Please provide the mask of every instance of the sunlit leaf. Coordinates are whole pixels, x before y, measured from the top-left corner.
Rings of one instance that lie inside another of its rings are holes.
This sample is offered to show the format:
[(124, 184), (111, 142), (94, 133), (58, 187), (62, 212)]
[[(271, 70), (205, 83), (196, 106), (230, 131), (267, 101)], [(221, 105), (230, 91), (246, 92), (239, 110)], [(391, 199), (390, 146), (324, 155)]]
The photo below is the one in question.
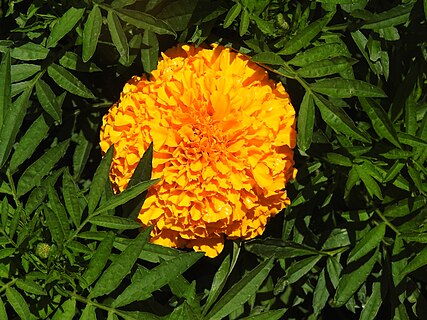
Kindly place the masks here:
[(83, 30), (82, 57), (83, 61), (86, 62), (92, 57), (96, 49), (99, 37), (101, 32), (102, 22), (102, 17), (101, 12), (98, 6), (94, 5), (88, 16)]
[(94, 96), (90, 90), (77, 78), (67, 70), (60, 66), (55, 64), (51, 64), (47, 70), (50, 77), (55, 81), (57, 85), (73, 94), (86, 98), (94, 98)]
[(81, 18), (85, 10), (84, 8), (78, 8), (72, 7), (66, 11), (63, 16), (60, 17), (56, 22), (47, 40), (47, 45), (46, 43), (47, 49), (51, 47), (56, 46), (57, 42), (63, 38), (67, 34), (70, 32)]

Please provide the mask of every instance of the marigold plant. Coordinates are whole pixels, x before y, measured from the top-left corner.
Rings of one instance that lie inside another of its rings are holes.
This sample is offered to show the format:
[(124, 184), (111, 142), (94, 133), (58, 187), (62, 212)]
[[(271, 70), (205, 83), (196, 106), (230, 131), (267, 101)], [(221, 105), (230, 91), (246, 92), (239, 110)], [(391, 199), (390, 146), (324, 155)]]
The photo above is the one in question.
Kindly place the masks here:
[(153, 167), (153, 178), (161, 178), (160, 183), (150, 189), (138, 217), (144, 226), (154, 225), (151, 242), (172, 247), (190, 247), (197, 251), (204, 251), (208, 257), (215, 257), (222, 251), (224, 244), (224, 235), (231, 239), (241, 238), (250, 239), (262, 234), (269, 218), (274, 216), (290, 202), (285, 189), (286, 184), (295, 174), (292, 149), (296, 143), (295, 112), (289, 97), (282, 84), (271, 80), (266, 70), (251, 61), (245, 56), (222, 46), (207, 48), (182, 45), (165, 52), (161, 61), (148, 79), (144, 76), (135, 76), (125, 85), (119, 101), (111, 107), (109, 113), (104, 116), (100, 143), (103, 153), (114, 143), (115, 151), (110, 177), (116, 192), (124, 191), (142, 155), (152, 140), (154, 144)]

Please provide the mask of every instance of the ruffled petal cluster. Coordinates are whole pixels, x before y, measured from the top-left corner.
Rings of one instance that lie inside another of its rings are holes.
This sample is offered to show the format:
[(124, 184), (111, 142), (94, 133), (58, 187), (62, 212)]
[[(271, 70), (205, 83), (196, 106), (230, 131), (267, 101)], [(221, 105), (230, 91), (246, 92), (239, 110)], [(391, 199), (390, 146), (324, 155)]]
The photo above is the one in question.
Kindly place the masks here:
[(295, 176), (293, 154), (296, 138), (294, 109), (282, 84), (269, 79), (267, 71), (244, 56), (220, 45), (209, 49), (187, 45), (182, 45), (165, 52), (149, 79), (143, 76), (135, 76), (125, 85), (119, 101), (110, 108), (109, 113), (104, 116), (100, 143), (103, 153), (114, 143), (115, 151), (110, 177), (116, 192), (124, 190), (146, 148), (153, 140), (154, 148), (152, 177), (162, 179), (159, 183), (150, 189), (138, 217), (143, 226), (154, 225), (151, 242), (172, 247), (189, 247), (213, 257), (220, 253), (224, 245), (224, 237), (250, 239), (262, 234), (268, 220), (290, 203), (285, 189), (286, 183)]

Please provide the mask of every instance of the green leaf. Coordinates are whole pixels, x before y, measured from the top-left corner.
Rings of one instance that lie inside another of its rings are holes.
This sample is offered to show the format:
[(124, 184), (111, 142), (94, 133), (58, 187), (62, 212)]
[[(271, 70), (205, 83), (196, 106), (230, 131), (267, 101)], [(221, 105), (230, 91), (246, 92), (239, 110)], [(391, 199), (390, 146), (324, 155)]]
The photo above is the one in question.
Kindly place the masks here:
[(333, 164), (341, 166), (352, 167), (353, 165), (352, 160), (349, 158), (341, 154), (332, 152), (330, 152), (326, 154), (326, 157), (327, 161)]
[(131, 220), (127, 218), (124, 218), (116, 216), (97, 216), (90, 219), (90, 222), (95, 225), (108, 228), (122, 230), (132, 229), (136, 229), (141, 228), (141, 224), (135, 220)]
[(143, 67), (145, 72), (149, 73), (156, 69), (159, 55), (159, 43), (156, 34), (148, 30), (145, 30), (142, 40), (142, 44), (146, 46), (146, 48), (141, 48), (141, 59)]
[(408, 22), (411, 11), (414, 5), (414, 2), (403, 5), (398, 5), (387, 11), (382, 12), (377, 14), (373, 14), (371, 17), (366, 20), (362, 26), (363, 29), (377, 29), (375, 30), (391, 27)]
[(87, 304), (85, 308), (83, 310), (79, 319), (82, 320), (95, 320), (97, 319), (95, 306), (92, 304)]
[(357, 171), (359, 176), (366, 188), (368, 192), (371, 197), (376, 196), (377, 198), (382, 200), (383, 198), (380, 186), (378, 184), (372, 177), (370, 173), (366, 171), (364, 167), (359, 165), (356, 165), (355, 167)]
[(329, 22), (332, 18), (336, 12), (331, 12), (321, 18), (310, 24), (305, 28), (300, 30), (285, 44), (283, 49), (278, 52), (279, 55), (290, 55), (296, 53), (311, 43), (311, 40), (315, 38)]
[(301, 77), (306, 78), (316, 78), (334, 74), (339, 73), (348, 69), (355, 63), (358, 61), (351, 58), (344, 57), (338, 56), (340, 57), (335, 57), (319, 61), (314, 62), (303, 67), (298, 70), (297, 72)]
[(11, 50), (11, 57), (15, 59), (26, 61), (39, 60), (45, 59), (49, 53), (49, 49), (46, 48), (40, 45), (30, 42), (29, 42), (19, 47), (16, 47)]
[(13, 83), (22, 81), (30, 77), (35, 74), (42, 69), (40, 65), (30, 64), (17, 64), (11, 66), (11, 82)]
[(6, 113), (10, 109), (12, 104), (11, 95), (11, 67), (10, 50), (8, 49), (3, 55), (0, 65), (0, 130), (1, 130)]
[(52, 238), (58, 245), (62, 245), (66, 236), (62, 221), (60, 216), (57, 212), (46, 206), (44, 206), (44, 214), (46, 219), (45, 220), (48, 227), (52, 236)]
[(70, 32), (79, 21), (83, 15), (85, 8), (76, 8), (72, 7), (66, 11), (62, 17), (57, 20), (47, 40), (46, 48), (50, 48), (56, 46), (57, 42)]
[(360, 320), (366, 320), (375, 319), (382, 303), (381, 290), (381, 283), (379, 282), (374, 282), (372, 286), (372, 292), (366, 303), (363, 308), (360, 316)]
[(420, 209), (426, 206), (427, 200), (422, 196), (418, 196), (414, 198), (406, 198), (400, 201), (395, 204), (387, 206), (384, 211), (384, 216), (394, 218), (403, 217)]
[(101, 69), (91, 62), (84, 63), (82, 59), (80, 56), (73, 52), (68, 51), (60, 58), (59, 63), (64, 67), (73, 70), (81, 72), (96, 72), (101, 71)]
[(101, 32), (102, 22), (102, 17), (101, 12), (98, 6), (95, 3), (88, 16), (83, 30), (82, 41), (82, 58), (84, 62), (87, 62), (93, 55), (96, 49), (99, 37)]
[(399, 132), (397, 135), (400, 142), (400, 143), (414, 147), (419, 147), (426, 148), (427, 146), (427, 141), (426, 141), (415, 136), (411, 135), (407, 133)]
[(30, 320), (32, 317), (29, 309), (28, 304), (20, 293), (15, 289), (11, 287), (7, 287), (6, 290), (6, 296), (7, 300), (18, 315), (21, 319), (26, 320)]
[(18, 182), (17, 188), (17, 192), (18, 196), (22, 196), (29, 191), (34, 187), (40, 185), (42, 178), (49, 173), (57, 162), (64, 156), (69, 144), (68, 140), (62, 142), (50, 149), (45, 153), (37, 160), (30, 165), (24, 172)]
[(326, 268), (323, 268), (318, 277), (316, 286), (313, 293), (313, 314), (318, 315), (325, 306), (327, 301), (328, 301), (330, 295), (326, 284), (326, 279), (325, 272)]
[(91, 214), (95, 211), (96, 207), (98, 204), (102, 193), (105, 188), (105, 185), (109, 182), (108, 178), (113, 156), (114, 152), (114, 146), (112, 144), (102, 159), (99, 165), (96, 170), (91, 184), (89, 193), (88, 198), (88, 213)]
[(5, 306), (1, 298), (0, 299), (0, 319), (3, 319), (8, 320), (8, 317)]
[(325, 79), (319, 80), (312, 84), (310, 86), (312, 90), (332, 97), (341, 98), (349, 98), (354, 96), (363, 97), (386, 97), (386, 95), (382, 89), (364, 81), (339, 78), (333, 78), (329, 79)]
[(261, 52), (252, 57), (251, 61), (258, 63), (274, 65), (283, 65), (285, 62), (280, 56), (272, 52)]
[(242, 7), (240, 3), (236, 3), (228, 12), (224, 20), (223, 28), (228, 28), (234, 21), (238, 16), (240, 13), (242, 9)]
[(36, 91), (38, 99), (41, 105), (46, 112), (56, 121), (61, 122), (62, 112), (61, 108), (57, 100), (56, 96), (49, 86), (42, 79), (38, 79), (36, 83)]
[(284, 315), (287, 309), (277, 309), (279, 310), (274, 310), (266, 311), (261, 313), (246, 317), (242, 318), (239, 318), (239, 320), (278, 320), (283, 319), (283, 315)]
[(79, 188), (67, 169), (64, 172), (62, 184), (62, 189), (63, 197), (66, 209), (70, 216), (72, 221), (76, 227), (79, 227), (82, 215), (82, 208), (80, 207), (79, 194)]
[(339, 277), (343, 269), (341, 265), (336, 257), (329, 257), (327, 260), (327, 273), (329, 277), (334, 288), (337, 288), (339, 281)]
[(183, 273), (200, 259), (205, 254), (197, 252), (193, 252), (178, 256), (170, 260), (162, 262), (162, 263), (144, 274), (145, 275), (133, 282), (117, 297), (113, 303), (113, 307), (119, 307), (127, 305), (135, 301), (143, 301), (150, 297), (153, 292), (159, 289)]
[(363, 142), (369, 142), (369, 136), (365, 133), (361, 132), (355, 125), (352, 120), (342, 108), (336, 106), (331, 102), (320, 96), (315, 96), (315, 100), (316, 104), (321, 112), (322, 118), (334, 131), (338, 133), (342, 133), (348, 136)]
[(382, 183), (386, 183), (391, 181), (395, 179), (396, 177), (401, 171), (405, 164), (398, 161), (396, 161), (393, 165), (387, 172), (387, 173), (384, 177)]
[(322, 257), (323, 256), (314, 256), (312, 257), (308, 257), (296, 262), (289, 266), (286, 271), (286, 275), (284, 278), (283, 285), (286, 286), (290, 284), (294, 283), (300, 279), (312, 269)]
[(250, 15), (247, 9), (243, 7), (243, 11), (241, 17), (239, 28), (239, 33), (240, 37), (243, 37), (248, 30), (250, 21)]
[(3, 110), (4, 114), (3, 122), (0, 133), (0, 167), (1, 169), (9, 156), (12, 146), (15, 142), (16, 137), (19, 130), (23, 121), (27, 108), (29, 104), (29, 100), (32, 90), (32, 86), (24, 91), (13, 103), (9, 105), (9, 108)]
[(370, 252), (378, 246), (384, 238), (386, 227), (384, 223), (381, 223), (372, 229), (368, 232), (359, 240), (357, 242), (355, 246), (350, 253), (348, 257), (347, 263), (349, 264), (361, 258)]
[(40, 285), (33, 281), (29, 279), (21, 279), (23, 278), (16, 280), (16, 286), (20, 289), (28, 293), (38, 295), (47, 295), (47, 293), (45, 289)]
[(246, 274), (244, 275), (242, 279), (231, 287), (217, 302), (206, 316), (207, 319), (215, 320), (224, 318), (248, 301), (257, 291), (268, 275), (273, 266), (273, 259), (268, 259), (263, 262)]
[(115, 12), (122, 20), (131, 24), (138, 28), (151, 31), (157, 34), (164, 35), (171, 35), (176, 36), (176, 32), (165, 22), (150, 15), (141, 11), (130, 10), (126, 9), (116, 9)]
[(344, 274), (339, 281), (338, 286), (333, 299), (332, 304), (333, 307), (340, 307), (347, 303), (347, 302), (355, 293), (359, 288), (366, 280), (370, 274), (375, 264), (378, 259), (378, 248), (366, 262), (361, 263), (356, 270), (348, 273), (344, 271)]
[[(193, 22), (197, 21), (196, 16), (198, 12), (195, 12), (195, 9), (200, 5), (198, 1), (190, 0), (182, 0), (178, 1), (169, 1), (162, 9), (160, 13), (156, 15), (156, 17), (166, 23), (172, 29), (176, 32), (183, 31), (189, 28), (190, 21), (194, 20)], [(197, 22), (196, 25), (200, 25), (201, 22)]]
[(13, 174), (19, 166), (32, 155), (37, 147), (46, 136), (49, 129), (49, 125), (46, 122), (43, 115), (42, 115), (37, 118), (25, 133), (22, 137), (17, 145), (10, 161), (9, 169)]
[(375, 100), (359, 97), (360, 102), (362, 107), (369, 117), (372, 123), (373, 128), (380, 137), (388, 140), (397, 147), (400, 148), (401, 146), (398, 140), (397, 133), (394, 128), (392, 123), (387, 114), (380, 105)]
[(138, 258), (145, 244), (148, 240), (151, 228), (148, 228), (140, 233), (126, 248), (103, 273), (91, 291), (88, 297), (93, 298), (107, 294), (115, 290), (130, 271)]
[(289, 64), (302, 67), (303, 66), (309, 65), (315, 62), (330, 58), (344, 56), (348, 55), (348, 51), (344, 45), (337, 43), (327, 43), (308, 49), (303, 52), (299, 53), (292, 59), (288, 61)]
[(48, 73), (51, 78), (55, 81), (57, 85), (71, 93), (85, 98), (95, 98), (91, 91), (77, 78), (67, 70), (60, 66), (55, 64), (51, 64), (48, 68)]
[(155, 179), (153, 180), (145, 181), (138, 184), (132, 187), (128, 188), (119, 194), (111, 198), (104, 203), (95, 211), (93, 215), (97, 215), (101, 213), (115, 208), (133, 199), (139, 195), (153, 185), (157, 183), (161, 179)]
[(101, 274), (111, 254), (111, 250), (112, 250), (115, 238), (115, 233), (109, 232), (101, 242), (89, 263), (88, 267), (82, 276), (82, 278), (85, 280), (80, 282), (80, 284), (84, 289), (90, 286)]
[(279, 241), (275, 239), (273, 240), (255, 240), (249, 241), (245, 243), (245, 248), (249, 251), (253, 253), (262, 257), (268, 257), (266, 258), (275, 257), (278, 259), (282, 259), (308, 255), (317, 255), (320, 253), (318, 251), (310, 247), (296, 243), (288, 241)]
[(315, 113), (313, 99), (312, 95), (308, 92), (306, 92), (300, 106), (300, 109), (298, 113), (298, 118), (297, 125), (298, 129), (297, 142), (298, 146), (301, 150), (305, 152), (309, 149), (312, 142), (313, 132), (315, 117)]
[(73, 156), (73, 175), (74, 179), (78, 180), (78, 179), (82, 173), (86, 163), (87, 163), (93, 145), (93, 141), (95, 141), (94, 135), (94, 131), (89, 131), (89, 136), (86, 136), (85, 131), (81, 130), (77, 135), (75, 142), (77, 143)]
[(414, 271), (426, 265), (427, 265), (427, 246), (426, 246), (410, 261), (402, 271), (402, 274), (405, 276)]
[(109, 10), (107, 17), (107, 22), (111, 37), (114, 45), (119, 53), (121, 59), (124, 65), (129, 65), (129, 48), (127, 38), (124, 32), (120, 21), (116, 14)]
[(349, 172), (347, 181), (345, 187), (345, 192), (344, 196), (345, 200), (349, 196), (352, 189), (360, 180), (357, 169), (354, 167), (352, 167), (352, 168)]
[(52, 318), (52, 320), (73, 320), (76, 310), (76, 300), (71, 298), (63, 302), (60, 307), (59, 307), (55, 313)]

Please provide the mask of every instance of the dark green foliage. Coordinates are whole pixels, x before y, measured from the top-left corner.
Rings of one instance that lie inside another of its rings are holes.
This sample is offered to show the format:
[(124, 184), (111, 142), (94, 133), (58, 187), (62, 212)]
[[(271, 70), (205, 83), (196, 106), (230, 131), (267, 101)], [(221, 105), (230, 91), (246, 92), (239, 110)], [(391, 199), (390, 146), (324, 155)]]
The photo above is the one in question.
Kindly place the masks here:
[[(186, 0), (28, 1), (8, 0), (0, 4), (0, 319), (310, 319), (426, 319), (427, 313), (425, 273), (427, 269), (427, 1), (322, 0), (310, 1), (271, 0)], [(272, 77), (285, 83), (298, 115), (298, 133), (295, 157), (298, 176), (287, 188), (292, 204), (276, 218), (272, 219), (263, 237), (246, 242), (228, 241), (223, 253), (216, 259), (205, 258), (201, 254), (157, 246), (148, 242), (150, 228), (141, 232), (135, 218), (150, 186), (157, 182), (151, 179), (152, 145), (145, 153), (126, 190), (117, 196), (113, 194), (108, 179), (113, 147), (101, 158), (98, 139), (102, 116), (117, 98), (124, 84), (132, 75), (148, 73), (156, 68), (159, 53), (180, 42), (199, 44), (217, 42), (234, 48), (266, 67)]]

